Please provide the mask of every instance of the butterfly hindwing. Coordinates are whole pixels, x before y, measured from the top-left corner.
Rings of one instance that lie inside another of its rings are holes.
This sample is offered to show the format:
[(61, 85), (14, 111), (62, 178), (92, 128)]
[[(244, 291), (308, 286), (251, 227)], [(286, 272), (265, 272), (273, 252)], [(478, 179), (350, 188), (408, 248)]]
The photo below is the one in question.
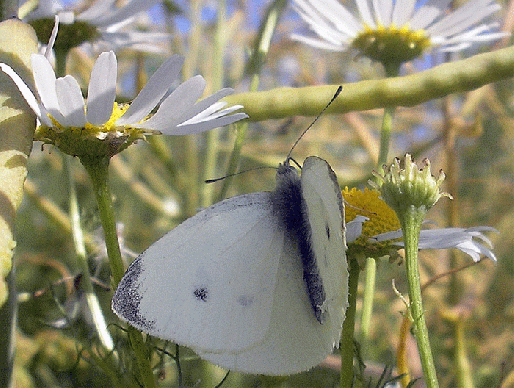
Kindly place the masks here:
[(253, 347), (238, 352), (212, 353), (198, 353), (203, 358), (225, 368), (253, 374), (282, 375), (297, 373), (307, 370), (320, 363), (331, 353), (335, 345), (331, 326), (319, 323), (312, 309), (303, 278), (303, 270), (296, 243), (287, 238), (283, 251), (278, 259), (279, 265), (276, 284), (273, 297), (273, 308), (269, 328), (262, 342)]
[[(327, 310), (322, 324), (317, 318), (310, 299), (298, 242), (294, 237), (299, 236), (286, 233), (286, 242), (279, 258), (279, 265), (274, 293), (273, 307), (269, 329), (263, 342), (251, 348), (229, 353), (199, 352), (202, 357), (225, 368), (238, 370), (243, 372), (276, 375), (296, 373), (309, 369), (323, 361), (338, 343), (347, 304), (347, 282), (348, 274), (346, 262), (343, 223), (343, 207), (341, 195), (334, 174), (326, 161), (315, 157), (311, 157), (306, 160), (302, 169), (301, 184), (305, 216), (311, 234), (310, 241), (324, 290), (326, 299), (323, 308)], [(294, 177), (290, 182), (294, 184)]]

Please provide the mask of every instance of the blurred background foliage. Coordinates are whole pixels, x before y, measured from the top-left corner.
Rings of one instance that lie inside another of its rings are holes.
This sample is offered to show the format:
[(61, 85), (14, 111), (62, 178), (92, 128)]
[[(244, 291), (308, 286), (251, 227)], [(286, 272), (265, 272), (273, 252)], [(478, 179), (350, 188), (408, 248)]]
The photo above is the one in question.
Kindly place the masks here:
[[(489, 225), (499, 229), (492, 237), (499, 264), (486, 260), (453, 276), (442, 277), (424, 290), (426, 313), (441, 386), (456, 386), (455, 363), (461, 356), (470, 367), (476, 387), (514, 387), (514, 237), (514, 81), (508, 80), (464, 94), (459, 94), (411, 108), (397, 108), (390, 152), (391, 158), (409, 152), (419, 160), (428, 156), (435, 171), (442, 168), (447, 175), (446, 189), (455, 199), (442, 199), (428, 217), (440, 227)], [(30, 159), (26, 196), (17, 218), (16, 274), (19, 302), (15, 379), (17, 387), (112, 387), (107, 366), (102, 365), (98, 343), (80, 291), (80, 275), (67, 222), (69, 207), (69, 182), (59, 150), (35, 143)], [(187, 169), (194, 165), (201, 170), (204, 162), (205, 137), (176, 137), (168, 136), (136, 144), (111, 160), (111, 182), (123, 251), (127, 262), (198, 209), (200, 190), (191, 190), (205, 185), (199, 178), (192, 182)], [(351, 53), (323, 52), (289, 40), (290, 33), (299, 29), (299, 20), (288, 7), (278, 26), (260, 78), (260, 91), (283, 86), (300, 86), (331, 83), (337, 84), (384, 77), (381, 66)], [(301, 141), (292, 155), (301, 162), (307, 155), (318, 155), (330, 162), (343, 186), (364, 188), (377, 159), (382, 110), (323, 116)], [(201, 41), (192, 43), (192, 27), (184, 29), (176, 20), (193, 20), (194, 5), (212, 11), (215, 2), (176, 3), (172, 14), (161, 8), (162, 21), (157, 27), (172, 34), (163, 54), (144, 54), (124, 49), (117, 53), (119, 63), (120, 99), (131, 98), (139, 87), (138, 80), (152, 74), (167, 55), (179, 52), (187, 57), (184, 73), (201, 74), (211, 83), (215, 18), (204, 17), (199, 25)], [(374, 387), (386, 365), (394, 368), (405, 306), (392, 289), (392, 279), (401, 293), (407, 290), (403, 266), (382, 261), (378, 264), (374, 311), (368, 336), (359, 334), (362, 361), (368, 366), (363, 375)], [(279, 165), (300, 133), (313, 119), (300, 117), (251, 123), (240, 161), (240, 170), (251, 170), (233, 180), (228, 195), (274, 189), (275, 171), (252, 168)], [(110, 310), (109, 277), (96, 205), (86, 173), (76, 159), (69, 164), (76, 185), (84, 230), (87, 234), (90, 271), (96, 280), (95, 287), (117, 347), (124, 348), (119, 322)], [(224, 83), (239, 92), (248, 91), (249, 79), (243, 72), (266, 2), (243, 0), (229, 3), (226, 23), (227, 45), (224, 61)], [(230, 373), (223, 387), (333, 387), (337, 382), (336, 354), (325, 365), (289, 378), (274, 379)], [(181, 347), (181, 362), (184, 386), (214, 387), (226, 373), (197, 359), (194, 354)], [(455, 251), (421, 251), (422, 282), (472, 260)], [(86, 50), (76, 49), (68, 55), (68, 72), (87, 83), (94, 58)], [(177, 367), (172, 359), (156, 350), (154, 360), (162, 386), (177, 386)], [(234, 139), (234, 128), (220, 129), (216, 176), (223, 176)], [(402, 74), (422, 71), (445, 58), (426, 56), (403, 67)], [(408, 334), (406, 345), (413, 378), (422, 375), (413, 338)], [(154, 339), (156, 346), (175, 353), (175, 347)], [(221, 184), (213, 183), (211, 189), (216, 193)], [(499, 1), (508, 10), (507, 0)]]

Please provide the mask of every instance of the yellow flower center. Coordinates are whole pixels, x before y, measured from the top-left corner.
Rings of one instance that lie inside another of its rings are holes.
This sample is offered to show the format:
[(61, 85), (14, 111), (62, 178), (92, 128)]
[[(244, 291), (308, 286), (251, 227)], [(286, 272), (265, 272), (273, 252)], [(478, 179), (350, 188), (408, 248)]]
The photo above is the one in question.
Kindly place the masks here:
[(361, 236), (353, 242), (348, 244), (350, 252), (356, 254), (368, 257), (378, 257), (386, 255), (391, 255), (393, 251), (397, 251), (398, 248), (391, 245), (389, 241), (385, 241), (380, 243), (369, 243), (369, 238), (379, 234), (398, 230), (401, 226), (399, 221), (395, 213), (383, 200), (379, 198), (380, 192), (376, 190), (370, 190), (366, 188), (364, 191), (358, 190), (353, 187), (350, 191), (347, 187), (341, 192), (345, 201), (345, 221), (348, 222), (354, 220), (356, 216), (361, 215), (370, 219), (363, 224)]
[(425, 31), (421, 30), (414, 31), (410, 29), (408, 23), (400, 28), (392, 24), (387, 27), (380, 25), (376, 28), (372, 29), (366, 26), (364, 31), (357, 36), (352, 43), (352, 46), (360, 51), (364, 55), (385, 65), (397, 65), (411, 60), (421, 55), (424, 50), (430, 46), (430, 40)]
[(52, 144), (61, 149), (65, 153), (83, 158), (96, 158), (105, 156), (110, 157), (126, 148), (131, 144), (139, 139), (143, 139), (145, 131), (138, 128), (116, 126), (116, 122), (128, 109), (130, 105), (120, 105), (114, 103), (111, 116), (107, 122), (98, 126), (87, 122), (83, 128), (73, 127), (65, 127), (54, 118), (50, 116), (52, 123), (51, 127), (42, 125), (36, 129), (35, 140), (40, 140), (48, 144)]
[(115, 102), (113, 106), (113, 110), (111, 116), (107, 122), (100, 126), (96, 126), (88, 122), (86, 124), (84, 129), (91, 133), (112, 132), (118, 129), (113, 125), (126, 111), (129, 107), (129, 104), (120, 105)]

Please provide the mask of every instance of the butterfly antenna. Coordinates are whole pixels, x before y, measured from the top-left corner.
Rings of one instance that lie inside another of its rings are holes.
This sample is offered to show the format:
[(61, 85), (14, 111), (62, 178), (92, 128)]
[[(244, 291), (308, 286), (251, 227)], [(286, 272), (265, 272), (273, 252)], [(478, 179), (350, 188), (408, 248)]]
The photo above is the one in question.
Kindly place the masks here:
[(317, 121), (326, 110), (333, 102), (338, 96), (341, 92), (343, 87), (340, 85), (335, 93), (329, 102), (321, 111), (313, 121), (301, 134), (295, 142), (291, 148), (291, 149), (288, 154), (286, 160), (289, 160), (292, 152), (296, 146), (305, 134)]
[(272, 168), (277, 169), (273, 167), (264, 166), (260, 167), (253, 168), (250, 170), (246, 170), (240, 171), (221, 177), (212, 179), (208, 179), (204, 181), (207, 184), (216, 182), (220, 181), (229, 177), (233, 177), (241, 174), (250, 171), (261, 169), (267, 169)]

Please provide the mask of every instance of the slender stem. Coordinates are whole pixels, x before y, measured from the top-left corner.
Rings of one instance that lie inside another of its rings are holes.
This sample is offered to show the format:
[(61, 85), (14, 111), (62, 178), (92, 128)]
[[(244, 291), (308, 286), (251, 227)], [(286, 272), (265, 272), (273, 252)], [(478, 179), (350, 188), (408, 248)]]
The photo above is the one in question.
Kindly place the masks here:
[(387, 163), (388, 154), (390, 145), (390, 139), (395, 111), (395, 107), (384, 107), (384, 113), (382, 125), (381, 130), (379, 155), (377, 164), (378, 172), (381, 173), (381, 169), (383, 164)]
[(68, 175), (70, 194), (70, 216), (72, 233), (78, 265), (82, 274), (81, 285), (84, 292), (87, 305), (96, 331), (102, 345), (110, 354), (114, 349), (114, 344), (109, 332), (97, 297), (94, 292), (86, 254), (86, 247), (83, 233), (81, 225), (79, 209), (76, 191), (70, 164), (74, 161), (64, 154), (64, 164), (68, 171)]
[(409, 370), (408, 362), (407, 341), (410, 333), (411, 321), (407, 312), (403, 317), (399, 335), (397, 351), (396, 353), (397, 357), (397, 371), (398, 375), (403, 375), (400, 381), (403, 388), (407, 387), (411, 380)]
[(400, 218), (404, 237), (405, 251), (405, 258), (409, 291), (410, 307), (413, 323), (414, 333), (417, 343), (426, 384), (427, 388), (438, 388), (438, 383), (435, 367), (430, 345), (423, 307), (421, 293), (420, 276), (418, 264), (418, 249), (419, 235), (422, 222), (427, 210), (410, 206)]
[[(226, 18), (226, 0), (217, 0), (217, 22), (214, 42), (213, 75), (212, 83), (214, 91), (219, 89), (224, 85), (223, 63), (225, 48), (225, 43), (226, 39), (224, 34)], [(206, 145), (205, 156), (205, 165), (203, 173), (204, 179), (209, 179), (215, 175), (218, 156), (219, 148), (219, 130), (215, 129), (205, 133)], [(200, 200), (203, 207), (211, 205), (214, 198), (214, 185), (202, 185), (202, 192)]]
[[(185, 174), (187, 181), (186, 186), (188, 191), (182, 193), (182, 197), (184, 204), (184, 214), (189, 216), (194, 214), (197, 210), (199, 203), (199, 178), (201, 174), (199, 163), (198, 140), (196, 136), (184, 136), (179, 139), (184, 143), (185, 167)], [(188, 18), (191, 23), (191, 28), (188, 34), (188, 38), (186, 54), (182, 74), (184, 81), (190, 78), (194, 75), (196, 70), (203, 32), (201, 16), (203, 0), (191, 0), (189, 3), (189, 13)]]
[(359, 265), (356, 259), (348, 256), (349, 268), (349, 296), (349, 305), (346, 311), (346, 315), (343, 324), (340, 346), (341, 363), (340, 384), (340, 388), (349, 388), (353, 386), (353, 380), (354, 374), (353, 370), (354, 350), (354, 335), (356, 310), (357, 292), (360, 269)]
[(373, 308), (373, 299), (375, 290), (376, 268), (376, 262), (374, 258), (366, 258), (366, 271), (365, 284), (364, 288), (362, 309), (361, 322), (361, 332), (363, 339), (367, 339), (368, 337), (371, 319)]
[[(124, 268), (119, 245), (111, 195), (109, 187), (108, 176), (109, 158), (94, 159), (80, 159), (86, 169), (91, 179), (99, 210), (100, 219), (102, 224), (109, 262), (113, 279), (113, 284), (114, 288), (118, 285), (124, 273)], [(130, 342), (136, 358), (140, 380), (145, 388), (150, 388), (155, 387), (155, 381), (150, 362), (150, 355), (147, 347), (144, 341), (142, 333), (129, 325), (128, 330)]]
[(100, 219), (104, 233), (105, 241), (114, 287), (118, 285), (124, 273), (124, 267), (121, 255), (117, 233), (115, 217), (114, 217), (112, 200), (108, 183), (108, 173), (109, 159), (105, 158), (100, 160), (89, 163), (81, 160), (89, 175), (92, 183), (99, 210)]
[[(252, 54), (246, 65), (245, 73), (251, 76), (250, 91), (257, 91), (260, 80), (260, 72), (268, 54), (270, 43), (279, 20), (288, 2), (285, 0), (273, 0), (268, 7), (259, 28), (259, 32), (255, 41)], [(232, 180), (231, 175), (235, 172), (238, 165), (242, 147), (244, 144), (248, 127), (248, 122), (245, 122), (236, 124), (236, 135), (233, 148), (230, 157), (226, 174), (227, 178), (223, 180), (223, 185), (218, 196), (218, 200), (225, 198), (230, 184)]]
[[(375, 285), (376, 281), (376, 262), (373, 258), (367, 260), (366, 267), (366, 285), (364, 290), (362, 315), (361, 320), (361, 331), (365, 340), (368, 336), (369, 328), (371, 324), (371, 318), (373, 309)], [(382, 166), (387, 162), (390, 145), (390, 138), (392, 130), (395, 110), (397, 108), (393, 107), (385, 107), (380, 135), (380, 146), (376, 169), (378, 173), (383, 173)], [(400, 66), (399, 64), (384, 64), (387, 77), (394, 77), (398, 75)]]
[(466, 345), (466, 341), (465, 318), (462, 316), (458, 316), (454, 322), (455, 328), (455, 362), (458, 385), (461, 388), (475, 388), (472, 375), (472, 368), (467, 354)]

